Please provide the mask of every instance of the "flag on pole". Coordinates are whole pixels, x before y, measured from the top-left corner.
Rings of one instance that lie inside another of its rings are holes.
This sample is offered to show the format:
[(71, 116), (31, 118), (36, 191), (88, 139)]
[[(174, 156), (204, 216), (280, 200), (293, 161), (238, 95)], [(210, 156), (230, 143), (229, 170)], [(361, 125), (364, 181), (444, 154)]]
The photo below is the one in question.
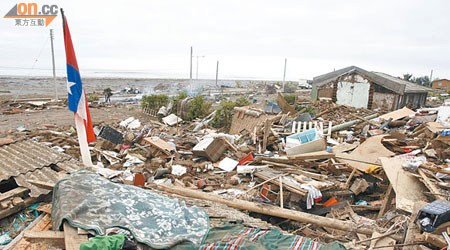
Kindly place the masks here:
[(96, 140), (91, 119), (86, 96), (82, 83), (80, 74), (75, 54), (68, 25), (62, 9), (61, 10), (63, 21), (63, 26), (65, 47), (67, 64), (67, 80), (68, 102), (68, 106), (69, 110), (74, 112), (75, 122), (80, 148), (82, 159), (85, 166), (92, 166), (92, 163), (88, 143), (92, 142)]

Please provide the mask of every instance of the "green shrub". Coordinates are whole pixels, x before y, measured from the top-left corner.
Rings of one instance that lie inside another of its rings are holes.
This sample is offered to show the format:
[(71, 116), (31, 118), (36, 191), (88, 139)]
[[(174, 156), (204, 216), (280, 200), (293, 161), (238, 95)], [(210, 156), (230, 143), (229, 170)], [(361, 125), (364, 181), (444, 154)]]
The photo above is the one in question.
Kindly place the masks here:
[(235, 102), (236, 106), (239, 107), (250, 105), (250, 103), (247, 98), (248, 97), (242, 96), (238, 98), (237, 98)]
[(169, 97), (166, 95), (149, 95), (151, 96), (144, 95), (142, 99), (142, 108), (146, 108), (158, 111), (162, 106), (167, 106), (169, 102)]
[(304, 109), (306, 110), (302, 112), (304, 113), (308, 113), (312, 115), (315, 115), (316, 114), (316, 110), (312, 106), (308, 105), (304, 106), (306, 105), (299, 105), (295, 107), (296, 112), (298, 112), (302, 110), (303, 109)]
[(225, 128), (227, 131), (230, 127), (232, 122), (233, 112), (234, 107), (238, 107), (245, 106), (249, 105), (250, 103), (245, 96), (240, 96), (242, 97), (237, 98), (235, 102), (229, 101), (222, 101), (217, 109), (217, 111), (213, 119), (210, 123), (211, 126), (215, 128)]
[(92, 93), (87, 95), (87, 100), (88, 102), (92, 102), (99, 101), (99, 98), (96, 94)]
[(198, 96), (193, 99), (192, 100), (189, 104), (188, 120), (192, 120), (201, 117), (203, 117), (209, 114), (211, 110), (212, 103), (206, 102), (203, 97), (204, 96)]
[(296, 98), (298, 97), (294, 94), (290, 94), (288, 95), (284, 95), (284, 97), (286, 100), (290, 105), (294, 105), (296, 102)]

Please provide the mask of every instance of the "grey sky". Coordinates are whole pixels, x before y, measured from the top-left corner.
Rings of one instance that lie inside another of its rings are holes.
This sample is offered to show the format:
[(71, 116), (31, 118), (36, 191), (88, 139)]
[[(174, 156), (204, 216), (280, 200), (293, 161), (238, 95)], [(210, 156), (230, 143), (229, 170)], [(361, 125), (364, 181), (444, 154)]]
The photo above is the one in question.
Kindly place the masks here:
[[(137, 71), (151, 77), (189, 77), (189, 47), (194, 45), (194, 54), (207, 56), (200, 59), (199, 78), (215, 78), (215, 60), (220, 60), (220, 78), (233, 78), (282, 79), (284, 58), (288, 58), (287, 79), (309, 78), (350, 65), (356, 65), (367, 70), (379, 71), (398, 76), (408, 72), (417, 76), (430, 74), (430, 70), (434, 68), (434, 76), (450, 79), (450, 1), (443, 0), (429, 1), (410, 0), (406, 1), (365, 1), (361, 0), (339, 1), (267, 1), (263, 0), (247, 1), (206, 1), (176, 1), (170, 0), (148, 1), (37, 1), (37, 3), (55, 4), (64, 8), (69, 24), (82, 76), (99, 71)], [(0, 74), (51, 74), (50, 43), (47, 39), (49, 28), (35, 27), (15, 27), (13, 18), (0, 20)], [(59, 75), (64, 76), (65, 58), (63, 43), (61, 19), (59, 15), (49, 27), (55, 29), (56, 61)], [(1, 0), (0, 5), (0, 14), (5, 15), (18, 1)], [(28, 70), (42, 49), (34, 71)]]

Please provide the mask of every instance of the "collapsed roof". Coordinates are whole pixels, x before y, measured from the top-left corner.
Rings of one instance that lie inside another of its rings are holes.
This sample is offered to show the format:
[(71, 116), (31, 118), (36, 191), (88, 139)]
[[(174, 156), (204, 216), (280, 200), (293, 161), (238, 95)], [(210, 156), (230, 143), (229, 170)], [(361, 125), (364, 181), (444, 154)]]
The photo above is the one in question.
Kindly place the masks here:
[(318, 87), (323, 86), (323, 85), (336, 80), (341, 76), (350, 74), (357, 73), (362, 75), (372, 82), (377, 84), (398, 94), (402, 95), (408, 93), (425, 93), (431, 91), (431, 89), (387, 74), (379, 72), (369, 71), (363, 69), (356, 66), (350, 66), (345, 68), (314, 77), (313, 80), (312, 85)]

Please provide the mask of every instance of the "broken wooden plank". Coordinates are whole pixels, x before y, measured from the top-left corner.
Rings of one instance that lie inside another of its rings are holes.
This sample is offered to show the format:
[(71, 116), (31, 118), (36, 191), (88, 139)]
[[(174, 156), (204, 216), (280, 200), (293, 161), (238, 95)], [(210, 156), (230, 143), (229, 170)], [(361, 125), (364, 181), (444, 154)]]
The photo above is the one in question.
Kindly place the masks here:
[[(427, 203), (424, 201), (420, 201), (414, 204), (412, 214), (408, 219), (407, 229), (404, 242), (403, 243), (409, 244), (415, 242), (415, 235), (421, 231), (419, 226), (416, 222), (416, 219), (421, 208), (423, 208)], [(409, 250), (415, 250), (415, 247), (409, 246), (405, 248), (402, 249)]]
[(272, 123), (270, 119), (267, 119), (264, 124), (264, 128), (263, 143), (262, 153), (266, 152), (268, 136), (269, 136), (271, 125)]
[(392, 121), (398, 120), (403, 118), (407, 116), (414, 115), (415, 113), (416, 112), (406, 107), (404, 107), (404, 108), (396, 110), (392, 112), (382, 115), (377, 118), (378, 119), (388, 120), (392, 118)]
[(356, 144), (343, 143), (332, 147), (333, 152), (336, 153), (342, 153), (353, 150), (354, 149), (360, 145)]
[(450, 170), (444, 169), (446, 168), (442, 168), (432, 165), (428, 164), (430, 163), (426, 163), (421, 165), (420, 164), (419, 168), (423, 168), (429, 170), (433, 172), (441, 173), (450, 175)]
[(42, 181), (36, 180), (27, 180), (27, 182), (36, 186), (43, 189), (49, 190), (53, 190), (53, 188), (55, 184), (56, 183)]
[(426, 175), (423, 170), (419, 168), (418, 171), (419, 174), (422, 178), (423, 182), (428, 189), (433, 193), (433, 195), (435, 198), (436, 199), (446, 200), (444, 196), (440, 195), (441, 192), (440, 191), (434, 184)]
[(4, 193), (0, 194), (0, 202), (4, 201), (5, 200), (10, 199), (16, 196), (22, 195), (24, 193), (28, 190), (28, 188), (22, 187), (17, 187)]
[(24, 239), (32, 243), (45, 243), (61, 249), (65, 247), (65, 239), (64, 232), (56, 231), (34, 231), (27, 230), (24, 234)]
[(292, 115), (296, 114), (296, 112), (294, 108), (287, 102), (283, 95), (279, 92), (277, 94), (277, 103), (283, 112), (284, 113), (290, 113)]
[(254, 173), (254, 175), (264, 180), (270, 180), (270, 182), (274, 184), (279, 186), (280, 184), (276, 177), (281, 175), (283, 179), (283, 182), (285, 189), (298, 194), (304, 197), (306, 197), (307, 193), (307, 191), (303, 189), (300, 188), (300, 184), (293, 178), (282, 174), (284, 173), (282, 172), (276, 171), (274, 170), (266, 169), (261, 171)]
[(396, 208), (407, 212), (412, 213), (413, 209), (415, 203), (426, 200), (426, 196), (424, 194), (424, 188), (417, 178), (413, 177), (406, 171), (402, 167), (406, 161), (405, 159), (381, 157), (380, 160), (382, 164), (384, 170), (395, 192), (396, 196)]
[[(396, 241), (393, 239), (389, 237), (381, 237), (379, 236), (383, 236), (383, 235), (375, 231), (372, 235), (372, 239), (373, 238), (379, 237), (371, 242), (370, 248), (378, 247), (383, 246), (395, 245)], [(380, 247), (382, 248), (377, 248), (379, 249), (386, 250), (390, 250), (395, 248), (393, 247)]]
[(43, 197), (29, 197), (24, 200), (24, 202), (17, 205), (11, 208), (5, 209), (1, 209), (0, 212), (0, 219), (4, 218), (10, 215), (14, 214), (18, 212), (24, 208), (30, 206), (35, 203), (40, 201), (44, 199), (45, 196), (41, 196)]
[(368, 169), (370, 165), (379, 165), (378, 157), (388, 157), (396, 155), (387, 149), (382, 145), (381, 141), (385, 135), (379, 135), (375, 136), (369, 138), (365, 141), (349, 154), (337, 153), (336, 158), (340, 159), (344, 162), (347, 163), (354, 168), (356, 168), (361, 171), (364, 171)]
[(326, 151), (317, 151), (319, 152), (314, 152), (301, 154), (288, 156), (288, 159), (293, 160), (305, 160), (312, 159), (316, 160), (323, 159), (329, 159), (334, 157), (335, 155), (334, 153), (330, 153)]
[(23, 250), (28, 249), (28, 247), (31, 243), (25, 241), (23, 238), (24, 233), (29, 230), (36, 230), (36, 227), (40, 227), (39, 226), (42, 222), (46, 223), (47, 220), (50, 225), (51, 223), (50, 218), (48, 215), (42, 214), (33, 221), (18, 235), (11, 241), (8, 245), (4, 246), (3, 250), (12, 250), (10, 249), (19, 250)]
[(41, 203), (38, 208), (36, 208), (37, 211), (44, 212), (48, 214), (51, 214), (52, 204), (50, 203), (45, 204)]
[(379, 211), (377, 218), (379, 218), (383, 217), (385, 213), (389, 210), (392, 204), (392, 202), (393, 198), (394, 200), (395, 194), (393, 190), (392, 184), (389, 184), (388, 188), (385, 194), (382, 205)]
[(64, 231), (64, 235), (65, 249), (68, 250), (79, 250), (80, 246), (80, 244), (88, 241), (88, 236), (86, 235), (79, 235), (77, 229), (73, 227), (66, 221), (65, 221), (63, 225)]
[(246, 210), (258, 213), (269, 215), (316, 225), (345, 231), (353, 231), (369, 235), (372, 235), (374, 229), (367, 226), (362, 227), (359, 225), (351, 221), (344, 221), (315, 215), (294, 210), (281, 208), (276, 206), (265, 204), (259, 204), (243, 200), (235, 199), (226, 199), (218, 195), (206, 193), (194, 190), (162, 184), (157, 186), (160, 189), (167, 192), (177, 194), (182, 196), (195, 198), (203, 200), (207, 200), (223, 204), (234, 208)]

